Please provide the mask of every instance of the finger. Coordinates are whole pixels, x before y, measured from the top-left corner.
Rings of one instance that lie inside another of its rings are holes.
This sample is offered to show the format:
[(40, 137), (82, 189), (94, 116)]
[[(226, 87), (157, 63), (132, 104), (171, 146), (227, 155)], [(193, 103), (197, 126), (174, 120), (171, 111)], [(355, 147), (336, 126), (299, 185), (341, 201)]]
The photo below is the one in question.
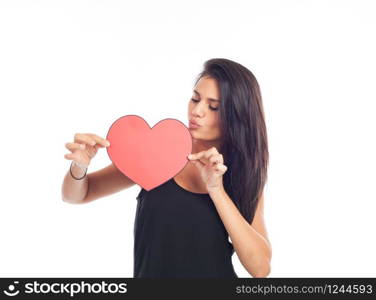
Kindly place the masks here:
[(194, 160), (190, 162), (197, 164), (198, 164), (198, 165), (203, 167), (207, 165), (206, 164), (200, 160)]
[(216, 147), (213, 147), (209, 149), (210, 153), (216, 154), (220, 154), (219, 153)]
[(110, 146), (110, 142), (107, 140), (95, 134), (90, 134), (90, 135), (96, 142), (97, 143), (103, 147), (105, 147)]
[(85, 144), (75, 143), (66, 143), (65, 146), (67, 149), (72, 151), (77, 150), (82, 150), (86, 148)]
[(201, 172), (201, 170), (205, 165), (200, 161), (198, 160), (196, 160), (191, 162), (194, 164)]
[(212, 156), (216, 156), (219, 155), (219, 154), (216, 148), (214, 147), (213, 147), (208, 150), (206, 150), (203, 156), (203, 157), (205, 161), (210, 163), (210, 159)]
[(98, 144), (97, 144), (90, 150), (92, 151), (88, 151), (88, 154), (90, 158), (93, 158), (96, 154), (97, 153), (99, 148), (103, 148), (104, 147)]
[(76, 133), (74, 137), (74, 142), (79, 143), (84, 143), (93, 146), (96, 144), (96, 140), (91, 137), (90, 134), (86, 134)]
[(191, 160), (201, 160), (201, 162), (206, 163), (208, 161), (208, 157), (211, 155), (209, 151), (211, 150), (206, 150), (197, 153), (191, 154), (187, 157)]
[(223, 158), (221, 154), (213, 154), (209, 159), (209, 164), (210, 162), (211, 166), (214, 166), (216, 164), (223, 164)]
[(200, 152), (188, 155), (188, 158), (191, 160), (196, 160), (201, 158), (204, 157), (206, 151), (202, 151)]
[(228, 171), (227, 170), (227, 166), (226, 166), (222, 164), (218, 165), (215, 167), (215, 170), (222, 172)]
[(68, 160), (73, 160), (74, 158), (73, 154), (71, 153), (67, 154), (66, 155), (65, 153), (64, 158)]
[(65, 159), (74, 161), (78, 165), (82, 168), (85, 167), (87, 168), (88, 167), (88, 163), (84, 163), (79, 161), (79, 160), (74, 154), (70, 153), (71, 154), (65, 154), (64, 157)]
[(213, 147), (208, 150), (205, 150), (197, 153), (191, 154), (187, 157), (191, 160), (193, 159), (194, 160), (200, 159), (204, 161), (208, 161), (209, 158), (213, 155), (219, 154), (216, 148), (214, 147)]

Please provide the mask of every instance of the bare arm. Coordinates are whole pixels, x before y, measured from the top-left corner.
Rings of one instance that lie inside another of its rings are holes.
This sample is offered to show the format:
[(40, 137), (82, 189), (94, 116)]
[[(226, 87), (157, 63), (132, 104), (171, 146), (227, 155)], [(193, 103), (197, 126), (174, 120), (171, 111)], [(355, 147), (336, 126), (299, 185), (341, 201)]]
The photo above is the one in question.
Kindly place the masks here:
[[(79, 180), (74, 179), (68, 170), (64, 178), (62, 189), (62, 197), (63, 201), (71, 203), (82, 203), (82, 201), (85, 197), (87, 193), (88, 189), (88, 174), (83, 179)], [(71, 168), (73, 174), (76, 178), (80, 178), (84, 175), (84, 171), (77, 166), (73, 164)]]
[[(122, 173), (112, 164), (111, 164), (104, 168), (89, 174), (80, 180), (75, 180), (68, 171), (65, 176), (62, 188), (62, 195), (63, 201), (74, 204), (80, 204), (87, 203), (100, 198), (113, 194), (130, 187), (135, 184), (134, 182)], [(72, 166), (72, 172), (75, 177), (80, 177), (84, 174), (79, 174), (80, 170), (79, 168), (75, 169), (76, 166)]]
[(112, 164), (98, 171), (86, 174), (87, 168), (99, 149), (110, 146), (110, 142), (95, 134), (87, 133), (75, 133), (73, 143), (66, 143), (65, 147), (72, 152), (64, 155), (65, 158), (72, 161), (71, 169), (73, 174), (68, 170), (64, 178), (62, 189), (62, 197), (63, 201), (74, 204), (80, 204), (89, 202), (99, 198), (104, 197), (129, 187), (135, 183), (122, 173)]
[(266, 277), (270, 274), (271, 268), (271, 264), (272, 250), (265, 226), (263, 215), (264, 200), (263, 193), (259, 201), (252, 224), (251, 226), (241, 214), (230, 197), (222, 187), (209, 193), (212, 199), (230, 237), (236, 253), (240, 261), (251, 276), (256, 277)]

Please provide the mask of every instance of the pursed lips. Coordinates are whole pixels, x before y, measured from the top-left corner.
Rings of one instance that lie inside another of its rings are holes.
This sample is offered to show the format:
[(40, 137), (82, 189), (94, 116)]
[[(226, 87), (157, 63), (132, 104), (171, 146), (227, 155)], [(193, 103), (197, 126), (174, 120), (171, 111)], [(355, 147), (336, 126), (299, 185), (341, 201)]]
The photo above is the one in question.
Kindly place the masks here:
[(202, 126), (196, 122), (192, 120), (188, 121), (193, 125), (198, 126)]

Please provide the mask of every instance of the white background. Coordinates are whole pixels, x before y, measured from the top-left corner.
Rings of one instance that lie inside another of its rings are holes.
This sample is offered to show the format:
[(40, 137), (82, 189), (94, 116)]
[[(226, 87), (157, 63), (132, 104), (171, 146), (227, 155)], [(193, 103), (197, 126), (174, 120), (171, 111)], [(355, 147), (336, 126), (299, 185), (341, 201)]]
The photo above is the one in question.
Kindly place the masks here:
[[(194, 81), (205, 60), (216, 57), (232, 59), (244, 65), (254, 73), (261, 86), (268, 130), (270, 158), (269, 178), (265, 190), (265, 220), (273, 250), (271, 277), (376, 276), (375, 211), (375, 146), (376, 10), (375, 1), (217, 1), (0, 1), (0, 125), (1, 131), (0, 276), (133, 276), (133, 225), (139, 185), (85, 205), (74, 205), (63, 202), (61, 196), (62, 181), (71, 164), (63, 155), (69, 152), (64, 145), (72, 140), (75, 132), (90, 132), (105, 137), (110, 126), (119, 117), (129, 114), (141, 115), (152, 126), (161, 119), (173, 117), (187, 124), (187, 107)], [(102, 148), (89, 167), (90, 173), (112, 163)], [(238, 277), (250, 277), (234, 254), (233, 260)]]

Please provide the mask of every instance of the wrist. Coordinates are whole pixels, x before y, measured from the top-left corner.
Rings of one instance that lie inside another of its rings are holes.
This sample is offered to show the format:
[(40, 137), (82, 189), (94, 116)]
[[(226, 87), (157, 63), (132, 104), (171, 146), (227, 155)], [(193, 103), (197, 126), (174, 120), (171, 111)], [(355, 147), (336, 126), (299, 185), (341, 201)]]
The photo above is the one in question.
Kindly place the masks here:
[(72, 161), (71, 165), (70, 166), (70, 173), (73, 179), (74, 178), (76, 180), (80, 180), (84, 178), (86, 176), (87, 172), (88, 165), (83, 164)]
[(209, 194), (219, 194), (225, 192), (224, 187), (222, 184), (221, 186), (215, 187), (207, 188)]

